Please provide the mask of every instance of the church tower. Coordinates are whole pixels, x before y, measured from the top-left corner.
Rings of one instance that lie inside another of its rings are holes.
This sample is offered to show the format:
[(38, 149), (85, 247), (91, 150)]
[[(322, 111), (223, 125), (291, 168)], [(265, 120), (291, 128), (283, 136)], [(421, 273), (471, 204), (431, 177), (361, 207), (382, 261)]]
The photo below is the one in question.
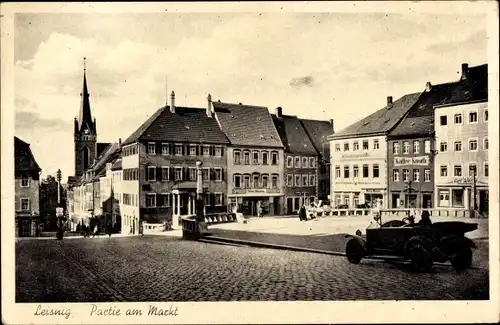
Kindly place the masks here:
[(96, 156), (96, 148), (97, 150), (96, 142), (97, 138), (96, 119), (92, 120), (90, 104), (86, 78), (86, 58), (84, 59), (83, 89), (81, 95), (81, 104), (79, 113), (79, 117), (74, 119), (74, 138), (75, 160), (75, 176), (80, 177), (87, 168), (93, 163)]

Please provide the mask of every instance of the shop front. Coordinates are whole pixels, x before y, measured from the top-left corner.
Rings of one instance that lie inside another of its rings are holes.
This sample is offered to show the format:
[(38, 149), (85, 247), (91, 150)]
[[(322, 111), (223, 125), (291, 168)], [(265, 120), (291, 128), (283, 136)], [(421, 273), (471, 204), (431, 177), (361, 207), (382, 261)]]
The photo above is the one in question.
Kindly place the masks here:
[(463, 177), (459, 178), (455, 178), (452, 182), (445, 184), (437, 185), (436, 197), (435, 198), (438, 208), (470, 209), (474, 209), (482, 213), (487, 213), (489, 204), (488, 199), (488, 184), (484, 182), (476, 180), (474, 185), (474, 179), (471, 177)]
[(270, 216), (282, 214), (282, 195), (278, 189), (233, 189), (232, 193), (229, 196), (229, 207), (230, 211), (234, 211), (235, 208), (246, 216), (257, 216), (260, 212), (262, 216)]

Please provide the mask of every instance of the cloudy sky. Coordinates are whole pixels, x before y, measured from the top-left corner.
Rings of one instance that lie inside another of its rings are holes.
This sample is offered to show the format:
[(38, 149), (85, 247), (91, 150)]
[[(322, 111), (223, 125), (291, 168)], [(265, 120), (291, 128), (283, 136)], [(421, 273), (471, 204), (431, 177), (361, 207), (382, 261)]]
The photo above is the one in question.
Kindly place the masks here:
[(384, 106), (388, 95), (395, 98), (424, 89), (426, 81), (438, 83), (457, 79), (462, 62), (468, 62), (471, 66), (487, 63), (485, 16), (475, 14), (422, 14), (410, 12), (404, 14), (386, 13), (171, 13), (115, 14), (17, 14), (15, 18), (15, 134), (29, 143), (45, 175), (54, 173), (60, 167), (64, 177), (74, 174), (73, 119), (78, 115), (82, 83), (83, 57), (87, 57), (87, 77), (93, 116), (97, 119), (98, 142), (111, 142), (126, 138), (151, 114), (164, 104), (167, 75), (169, 91), (175, 90), (177, 105), (205, 107), (208, 92), (216, 100), (267, 106), (271, 110), (282, 105), (284, 113), (315, 119), (334, 119), (336, 130), (341, 129)]

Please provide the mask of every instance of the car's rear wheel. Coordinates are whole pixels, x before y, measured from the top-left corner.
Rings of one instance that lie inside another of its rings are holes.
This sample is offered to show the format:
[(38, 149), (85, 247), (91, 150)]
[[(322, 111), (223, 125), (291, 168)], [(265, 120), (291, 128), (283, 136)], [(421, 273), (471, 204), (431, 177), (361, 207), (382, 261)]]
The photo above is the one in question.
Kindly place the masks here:
[(451, 262), (454, 268), (458, 270), (464, 270), (471, 267), (472, 263), (472, 251), (470, 247), (466, 245), (461, 245), (461, 246), (456, 253), (455, 257), (451, 259)]
[(346, 255), (349, 262), (354, 264), (358, 264), (361, 260), (363, 256), (363, 249), (359, 242), (355, 239), (351, 239), (347, 242), (346, 247)]
[(411, 248), (410, 255), (411, 264), (414, 270), (418, 272), (424, 272), (429, 270), (432, 266), (432, 259), (428, 251), (423, 245), (419, 243), (414, 243)]

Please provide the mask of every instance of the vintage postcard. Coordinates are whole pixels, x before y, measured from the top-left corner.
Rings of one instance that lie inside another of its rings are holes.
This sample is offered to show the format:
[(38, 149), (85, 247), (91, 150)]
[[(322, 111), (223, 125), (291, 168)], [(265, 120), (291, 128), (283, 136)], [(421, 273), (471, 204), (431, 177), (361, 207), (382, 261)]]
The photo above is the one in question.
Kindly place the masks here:
[(257, 2), (75, 3), (9, 3), (1, 5), (2, 277), (2, 321), (7, 324), (404, 323), (495, 323), (499, 321), (499, 177), (498, 6), (496, 2), (435, 1), (319, 2)]

